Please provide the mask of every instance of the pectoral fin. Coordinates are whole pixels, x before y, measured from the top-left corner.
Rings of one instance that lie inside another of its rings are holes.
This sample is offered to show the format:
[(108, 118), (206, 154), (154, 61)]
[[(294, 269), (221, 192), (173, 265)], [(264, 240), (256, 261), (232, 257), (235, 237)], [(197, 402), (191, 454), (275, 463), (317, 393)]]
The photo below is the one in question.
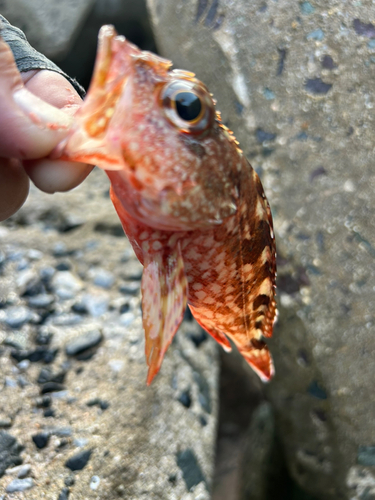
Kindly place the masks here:
[(146, 345), (145, 347), (147, 363), (149, 367), (147, 382), (148, 386), (161, 367), (164, 355), (174, 336), (183, 318), (187, 302), (187, 281), (185, 273), (183, 260), (179, 242), (172, 248), (168, 246), (162, 248), (158, 251), (144, 256), (144, 268), (142, 280), (142, 299), (143, 325), (145, 332)]

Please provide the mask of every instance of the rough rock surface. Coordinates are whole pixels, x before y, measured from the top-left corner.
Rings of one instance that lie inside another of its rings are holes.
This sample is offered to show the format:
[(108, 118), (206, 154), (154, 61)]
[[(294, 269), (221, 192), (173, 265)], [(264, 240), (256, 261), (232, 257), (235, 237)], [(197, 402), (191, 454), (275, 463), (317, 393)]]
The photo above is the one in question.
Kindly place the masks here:
[(1, 14), (8, 19), (11, 23), (24, 31), (30, 43), (33, 47), (51, 58), (58, 58), (67, 53), (84, 21), (96, 0), (66, 0), (62, 2), (58, 0), (16, 0), (3, 0), (0, 5)]
[(150, 387), (146, 386), (146, 368), (139, 291), (142, 268), (136, 259), (123, 232), (108, 196), (108, 182), (103, 172), (95, 170), (82, 186), (67, 194), (45, 195), (33, 189), (25, 206), (14, 216), (0, 226), (0, 423), (2, 440), (0, 453), (8, 469), (0, 479), (0, 499), (6, 491), (14, 491), (12, 498), (32, 500), (66, 498), (83, 499), (208, 500), (212, 481), (216, 432), (218, 367), (216, 344), (192, 321), (187, 318), (166, 355), (161, 371)]
[(354, 499), (375, 498), (375, 405), (373, 382), (375, 342), (374, 329), (375, 272), (374, 189), (373, 149), (374, 139), (375, 6), (368, 0), (357, 2), (322, 1), (206, 0), (148, 0), (160, 53), (173, 60), (176, 66), (195, 71), (215, 95), (225, 123), (233, 129), (244, 151), (260, 174), (274, 214), (279, 254), (279, 294), (280, 320), (270, 346), (275, 358), (277, 376), (269, 386), (268, 393), (276, 413), (276, 426), (292, 476), (304, 490), (320, 499)]

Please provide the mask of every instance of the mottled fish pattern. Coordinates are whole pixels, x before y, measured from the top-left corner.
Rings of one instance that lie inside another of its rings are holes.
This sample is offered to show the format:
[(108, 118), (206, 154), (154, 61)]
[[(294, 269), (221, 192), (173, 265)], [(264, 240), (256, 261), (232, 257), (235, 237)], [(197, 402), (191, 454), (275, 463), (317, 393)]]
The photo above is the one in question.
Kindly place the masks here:
[(231, 132), (223, 125), (212, 96), (204, 85), (190, 72), (171, 69), (171, 63), (165, 59), (141, 50), (118, 35), (111, 26), (104, 26), (99, 33), (99, 50), (92, 83), (69, 137), (59, 147), (61, 158), (96, 164), (106, 171), (111, 182), (111, 197), (125, 231), (144, 269), (142, 280), (142, 299), (143, 321), (146, 338), (146, 358), (149, 368), (147, 380), (149, 384), (159, 370), (165, 353), (182, 320), (187, 303), (197, 322), (227, 350), (232, 349), (228, 337), (263, 381), (269, 380), (274, 372), (273, 362), (264, 338), (271, 336), (276, 314), (275, 292), (276, 253), (271, 211), (258, 176), (244, 156)]

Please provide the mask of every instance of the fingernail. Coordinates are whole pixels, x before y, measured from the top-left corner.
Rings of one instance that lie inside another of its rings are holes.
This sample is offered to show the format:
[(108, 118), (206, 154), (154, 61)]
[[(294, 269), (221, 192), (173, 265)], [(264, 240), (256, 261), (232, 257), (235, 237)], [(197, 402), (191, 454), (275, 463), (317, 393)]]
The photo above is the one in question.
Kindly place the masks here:
[(48, 128), (52, 130), (69, 128), (73, 122), (73, 118), (57, 108), (47, 103), (33, 94), (25, 88), (22, 88), (13, 93), (13, 98), (17, 106), (28, 116), (30, 120), (38, 126)]

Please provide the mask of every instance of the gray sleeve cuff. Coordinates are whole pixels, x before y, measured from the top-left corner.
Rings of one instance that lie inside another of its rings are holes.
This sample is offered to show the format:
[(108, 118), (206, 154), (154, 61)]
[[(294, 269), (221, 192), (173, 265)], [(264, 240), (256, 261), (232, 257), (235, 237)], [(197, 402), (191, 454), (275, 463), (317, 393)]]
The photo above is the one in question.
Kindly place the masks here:
[(4, 17), (0, 15), (0, 35), (10, 47), (12, 51), (18, 68), (20, 72), (24, 72), (32, 70), (43, 69), (50, 70), (58, 73), (65, 77), (70, 82), (81, 97), (82, 99), (85, 95), (85, 91), (81, 85), (77, 81), (66, 74), (55, 64), (45, 56), (34, 49), (28, 42), (24, 33), (19, 29), (11, 25)]

